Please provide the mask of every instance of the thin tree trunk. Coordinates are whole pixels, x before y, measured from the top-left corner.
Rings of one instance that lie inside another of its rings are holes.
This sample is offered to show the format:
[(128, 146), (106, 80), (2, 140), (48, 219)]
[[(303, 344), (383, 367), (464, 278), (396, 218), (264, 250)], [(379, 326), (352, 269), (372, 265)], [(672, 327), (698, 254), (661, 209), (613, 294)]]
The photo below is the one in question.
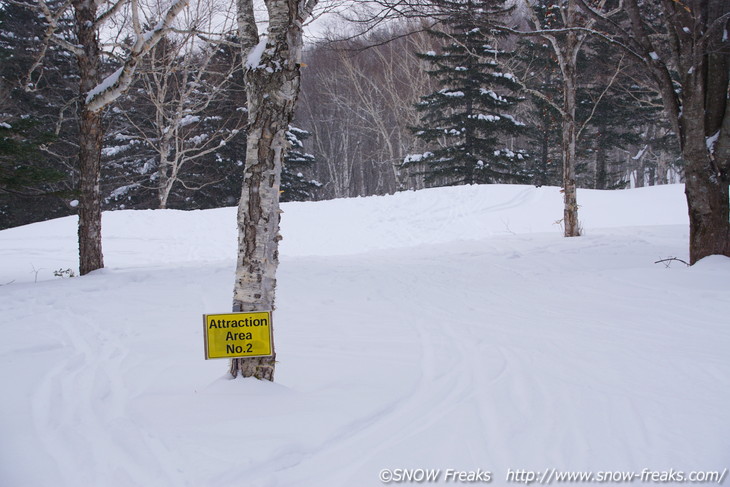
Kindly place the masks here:
[(575, 33), (570, 32), (566, 34), (566, 42), (561, 69), (563, 77), (563, 98), (562, 131), (563, 175), (564, 205), (564, 237), (580, 236), (580, 231), (578, 216), (576, 177), (575, 173), (576, 157), (577, 131), (575, 116), (576, 108), (577, 74), (576, 64), (578, 40)]
[(537, 173), (536, 184), (539, 187), (547, 185), (550, 181), (548, 173), (549, 169), (550, 133), (551, 126), (549, 122), (549, 109), (546, 107), (541, 110), (542, 115), (540, 120), (541, 126), (540, 153), (539, 166)]
[[(575, 167), (576, 163), (576, 149), (578, 134), (576, 119), (577, 63), (578, 54), (587, 35), (571, 30), (559, 38), (553, 35), (544, 36), (551, 44), (561, 71), (563, 95), (562, 106), (558, 108), (561, 113), (561, 148), (563, 163), (563, 182), (564, 212), (563, 221), (565, 237), (574, 237), (580, 235), (580, 227), (578, 217), (577, 193)], [(561, 8), (560, 14), (564, 28), (572, 28), (578, 26), (579, 22), (578, 8), (575, 0), (568, 0)], [(535, 14), (532, 6), (525, 0), (526, 4), (530, 10), (535, 28), (540, 30), (543, 26)], [(593, 23), (589, 21), (588, 28)]]
[(635, 159), (635, 171), (636, 169), (635, 186), (637, 188), (643, 188), (645, 185), (645, 153), (646, 149), (645, 147), (641, 156)]
[(603, 134), (605, 134), (605, 127), (601, 124), (599, 124), (596, 145), (596, 158), (595, 189), (604, 190), (608, 188), (608, 157), (607, 150), (602, 140)]
[(170, 142), (167, 137), (163, 137), (162, 143), (159, 152), (159, 160), (157, 188), (158, 198), (158, 209), (166, 209), (173, 182), (171, 176), (172, 165), (169, 159), (170, 155)]

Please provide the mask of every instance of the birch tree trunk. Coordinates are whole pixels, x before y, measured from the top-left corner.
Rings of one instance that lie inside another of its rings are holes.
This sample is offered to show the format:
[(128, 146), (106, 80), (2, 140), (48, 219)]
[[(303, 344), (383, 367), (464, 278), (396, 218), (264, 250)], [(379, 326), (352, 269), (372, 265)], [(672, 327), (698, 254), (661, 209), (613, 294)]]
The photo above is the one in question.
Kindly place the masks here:
[[(579, 34), (574, 31), (568, 31), (562, 40), (551, 35), (550, 40), (558, 60), (563, 80), (562, 133), (564, 213), (564, 237), (571, 237), (580, 236), (581, 231), (578, 216), (577, 190), (575, 169), (576, 165), (576, 150), (578, 135), (576, 120), (576, 100), (578, 84), (577, 69), (577, 62), (578, 54), (586, 38), (586, 33)], [(578, 12), (575, 0), (569, 0), (561, 12), (564, 27), (572, 28), (578, 25)]]
[(167, 209), (167, 203), (172, 188), (171, 167), (171, 163), (169, 159), (171, 142), (167, 137), (163, 136), (161, 141), (161, 145), (159, 149), (158, 185), (158, 205), (159, 209)]
[(541, 95), (543, 100), (558, 110), (561, 115), (561, 149), (563, 162), (564, 232), (565, 237), (579, 236), (581, 231), (578, 216), (577, 192), (575, 168), (576, 162), (576, 149), (579, 132), (576, 120), (576, 101), (578, 84), (577, 67), (578, 54), (587, 38), (587, 32), (592, 26), (594, 21), (585, 19), (580, 13), (576, 0), (562, 0), (551, 7), (553, 9), (559, 8), (560, 24), (557, 29), (552, 24), (557, 17), (543, 23), (536, 14), (536, 7), (527, 0), (523, 0), (523, 5), (530, 18), (535, 33), (520, 33), (524, 35), (539, 35), (549, 41), (557, 59), (561, 71), (563, 99), (560, 106)]
[[(287, 145), (286, 132), (291, 121), (300, 86), (300, 66), (303, 24), (316, 4), (316, 0), (265, 0), (269, 16), (267, 34), (259, 41), (252, 0), (238, 0), (239, 35), (244, 53), (249, 126), (242, 193), (238, 211), (238, 255), (233, 297), (233, 311), (258, 311), (273, 310), (278, 262), (279, 223), (280, 219), (279, 198), (282, 165)], [(274, 381), (275, 354), (269, 357), (235, 358), (230, 361), (231, 376), (253, 377)]]
[(562, 124), (563, 183), (564, 211), (563, 221), (564, 225), (564, 237), (580, 236), (580, 230), (578, 216), (577, 192), (575, 171), (576, 163), (576, 147), (577, 143), (576, 110), (577, 74), (576, 62), (577, 48), (578, 42), (575, 33), (571, 32), (566, 35), (566, 45), (567, 55), (559, 55), (561, 69), (563, 76), (563, 101)]

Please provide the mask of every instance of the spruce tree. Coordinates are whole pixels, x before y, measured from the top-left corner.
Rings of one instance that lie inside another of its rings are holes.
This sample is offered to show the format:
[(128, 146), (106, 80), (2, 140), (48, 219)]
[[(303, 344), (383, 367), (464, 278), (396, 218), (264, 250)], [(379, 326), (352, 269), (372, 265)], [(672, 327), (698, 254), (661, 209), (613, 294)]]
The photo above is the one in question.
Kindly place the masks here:
[[(72, 190), (74, 175), (72, 170), (75, 148), (69, 141), (74, 138), (76, 131), (74, 103), (77, 87), (73, 79), (76, 74), (74, 67), (57, 47), (51, 44), (45, 53), (43, 65), (32, 70), (42, 52), (38, 40), (44, 36), (44, 24), (35, 12), (16, 3), (3, 3), (0, 7), (0, 229), (70, 214), (73, 209), (69, 204), (75, 197)], [(59, 35), (67, 35), (69, 28), (66, 19), (60, 19)]]
[(498, 59), (506, 54), (494, 46), (493, 34), (487, 29), (478, 9), (473, 6), (463, 12), (452, 12), (447, 23), (448, 32), (431, 31), (431, 35), (443, 42), (442, 53), (432, 51), (418, 55), (434, 67), (428, 72), (438, 84), (439, 90), (423, 97), (417, 108), (421, 115), (420, 126), (413, 128), (416, 136), (429, 144), (433, 148), (425, 153), (406, 157), (404, 165), (419, 165), (425, 175), (426, 182), (431, 185), (450, 185), (484, 183), (512, 183), (528, 181), (524, 167), (528, 154), (511, 146), (509, 137), (522, 134), (526, 126), (509, 113), (521, 99), (513, 94), (520, 88), (513, 74), (501, 71)]
[[(614, 189), (626, 187), (634, 178), (636, 186), (644, 186), (645, 175), (653, 185), (658, 162), (649, 154), (660, 154), (663, 164), (674, 165), (678, 152), (669, 133), (671, 129), (663, 119), (660, 100), (656, 92), (643, 86), (643, 67), (632, 58), (627, 57), (620, 51), (612, 50), (600, 39), (591, 39), (579, 58), (578, 68), (585, 76), (578, 94), (577, 118), (582, 124), (587, 120), (583, 135), (579, 138), (578, 151), (583, 162), (576, 167), (580, 186), (598, 189)], [(587, 166), (585, 171), (580, 171), (581, 164)]]
[(560, 186), (562, 178), (562, 156), (560, 148), (561, 139), (560, 112), (555, 106), (562, 104), (562, 91), (560, 70), (552, 48), (542, 40), (531, 38), (526, 38), (519, 41), (513, 60), (524, 74), (520, 78), (530, 94), (529, 101), (528, 129), (526, 135), (532, 148), (531, 168), (532, 182), (537, 187), (547, 185)]
[(306, 177), (302, 172), (311, 166), (315, 161), (315, 157), (311, 154), (304, 152), (304, 148), (303, 141), (312, 136), (308, 131), (292, 126), (290, 126), (286, 135), (290, 146), (284, 159), (281, 181), (281, 201), (285, 202), (292, 201), (306, 201), (314, 199), (314, 193), (322, 184), (315, 180)]

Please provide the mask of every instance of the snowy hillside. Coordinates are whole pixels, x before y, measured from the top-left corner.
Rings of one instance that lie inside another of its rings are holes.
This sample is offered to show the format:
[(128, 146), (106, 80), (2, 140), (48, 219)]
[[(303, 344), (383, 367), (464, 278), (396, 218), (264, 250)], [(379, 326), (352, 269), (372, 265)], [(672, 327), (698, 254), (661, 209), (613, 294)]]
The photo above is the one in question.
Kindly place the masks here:
[(720, 473), (730, 467), (730, 319), (730, 258), (710, 257), (691, 267), (653, 263), (667, 257), (687, 258), (687, 218), (682, 185), (613, 192), (579, 191), (584, 238), (561, 238), (561, 196), (558, 189), (495, 185), (434, 189), (391, 196), (284, 205), (282, 255), (274, 323), (278, 363), (275, 383), (227, 379), (225, 360), (204, 361), (201, 314), (230, 310), (235, 258), (235, 208), (200, 211), (123, 211), (104, 214), (104, 249), (107, 268), (82, 278), (55, 278), (53, 272), (76, 267), (75, 217), (0, 231), (0, 386), (0, 486), (62, 486), (205, 486), (368, 487), (402, 474), (398, 469), (432, 469), (438, 484), (448, 484), (447, 469), (471, 472), (475, 484), (488, 473), (492, 485), (508, 485), (570, 472), (635, 474), (640, 485), (642, 472)]

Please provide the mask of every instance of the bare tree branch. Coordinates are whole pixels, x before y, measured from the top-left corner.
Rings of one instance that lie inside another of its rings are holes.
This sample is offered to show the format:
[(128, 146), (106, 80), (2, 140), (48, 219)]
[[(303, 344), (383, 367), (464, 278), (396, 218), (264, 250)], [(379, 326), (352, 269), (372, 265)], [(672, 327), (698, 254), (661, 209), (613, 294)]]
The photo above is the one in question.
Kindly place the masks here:
[[(141, 32), (138, 17), (135, 21), (135, 30), (136, 38), (135, 43), (132, 47), (124, 65), (103, 81), (99, 86), (87, 93), (85, 102), (89, 111), (96, 112), (104, 108), (116, 99), (129, 87), (133, 80), (136, 67), (141, 57), (149, 51), (164, 35), (171, 25), (176, 16), (188, 5), (189, 0), (176, 0), (167, 12), (163, 19), (151, 30), (147, 32)], [(133, 0), (133, 7), (137, 7), (136, 0)], [(133, 8), (133, 16), (137, 12), (137, 8)]]

